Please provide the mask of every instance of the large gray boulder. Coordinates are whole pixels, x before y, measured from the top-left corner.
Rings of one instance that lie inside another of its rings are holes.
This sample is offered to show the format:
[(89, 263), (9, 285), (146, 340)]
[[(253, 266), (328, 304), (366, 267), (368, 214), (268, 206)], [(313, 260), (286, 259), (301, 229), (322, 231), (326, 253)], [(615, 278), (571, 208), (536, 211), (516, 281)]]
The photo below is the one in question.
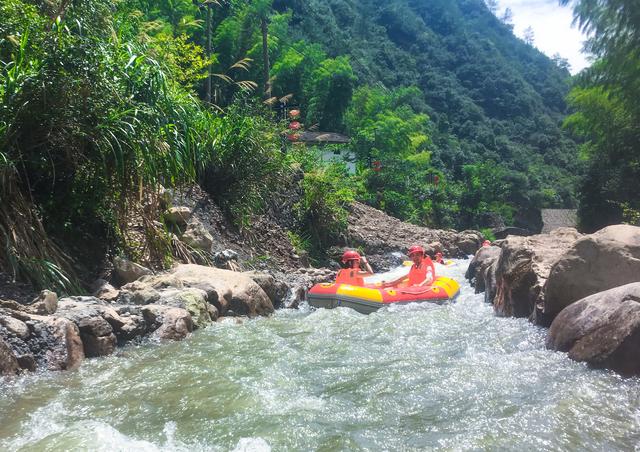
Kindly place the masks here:
[(493, 304), (497, 293), (497, 281), (496, 276), (497, 266), (499, 258), (498, 258), (487, 261), (481, 268), (479, 273), (478, 278), (482, 280), (484, 285), (484, 301), (489, 304)]
[(551, 319), (572, 303), (589, 295), (629, 283), (640, 281), (640, 227), (625, 225), (616, 225), (607, 227), (593, 234), (585, 236), (576, 242), (560, 257), (551, 270), (545, 289), (544, 313)]
[[(114, 304), (92, 297), (69, 297), (58, 300), (55, 315), (41, 315), (33, 313), (33, 305), (25, 306), (12, 301), (0, 301), (0, 374), (13, 374), (21, 369), (30, 371), (45, 370), (66, 370), (78, 367), (84, 358), (108, 355), (114, 352), (116, 345), (149, 335), (161, 339), (179, 340), (187, 336), (194, 328), (192, 317), (188, 310), (173, 305), (183, 305), (187, 308), (193, 308), (196, 315), (204, 316), (206, 324), (210, 323), (212, 315), (217, 319), (217, 309), (205, 301), (205, 292), (197, 289), (180, 289), (171, 294), (171, 289), (164, 289), (162, 300), (166, 305), (149, 305), (145, 306)], [(198, 302), (194, 308), (188, 295)]]
[(171, 277), (165, 279), (160, 275), (152, 280), (139, 280), (124, 286), (118, 301), (125, 303), (132, 303), (138, 306), (155, 305), (177, 307), (185, 310), (189, 313), (196, 328), (204, 328), (214, 320), (211, 315), (212, 305), (208, 302), (209, 297), (208, 293), (201, 289), (192, 287), (185, 287), (182, 281)]
[(151, 275), (153, 272), (149, 269), (141, 265), (122, 257), (116, 257), (113, 262), (114, 264), (114, 270), (121, 283), (124, 284), (134, 281), (145, 275)]
[(92, 288), (93, 296), (102, 300), (110, 302), (115, 302), (119, 295), (119, 290), (117, 289), (108, 282), (102, 279), (98, 279), (93, 283)]
[(501, 248), (496, 246), (483, 246), (475, 253), (474, 257), (471, 261), (465, 274), (465, 278), (470, 281), (471, 285), (475, 288), (475, 292), (478, 293), (485, 291), (487, 285), (485, 279), (487, 268), (491, 266), (499, 257), (501, 252)]
[(100, 312), (100, 314), (111, 326), (115, 335), (119, 343), (125, 343), (139, 337), (146, 335), (149, 331), (149, 326), (147, 325), (140, 309), (136, 307), (117, 305), (96, 305), (96, 309)]
[(22, 310), (11, 310), (4, 308), (0, 308), (0, 338), (10, 347), (19, 367), (26, 370), (33, 371), (38, 369), (55, 370), (73, 369), (78, 366), (85, 356), (79, 330), (75, 323), (65, 318), (33, 314)]
[(274, 311), (273, 304), (262, 288), (249, 276), (243, 273), (192, 264), (177, 265), (172, 271), (164, 274), (143, 278), (131, 285), (123, 286), (123, 292), (130, 292), (135, 300), (137, 291), (147, 290), (150, 295), (158, 297), (152, 302), (156, 304), (162, 299), (162, 289), (179, 289), (188, 288), (199, 289), (206, 293), (206, 300), (217, 308), (220, 315), (224, 315), (228, 310), (232, 310), (235, 314), (251, 316), (268, 315)]
[(0, 376), (14, 375), (18, 373), (20, 369), (17, 359), (14, 354), (10, 346), (0, 337)]
[(152, 336), (162, 340), (181, 340), (188, 336), (193, 330), (194, 326), (191, 315), (185, 309), (167, 306), (153, 305), (145, 305), (141, 310), (148, 325), (153, 332)]
[(68, 319), (57, 317), (49, 317), (43, 321), (50, 326), (53, 336), (57, 342), (58, 346), (49, 350), (49, 363), (48, 370), (69, 370), (77, 368), (85, 358), (84, 345), (81, 339), (80, 331), (76, 324)]
[(267, 295), (275, 307), (280, 307), (286, 298), (290, 290), (287, 284), (268, 273), (254, 271), (244, 272), (249, 277), (260, 286)]
[(640, 283), (632, 283), (591, 295), (572, 304), (563, 310), (554, 320), (551, 326), (547, 340), (547, 347), (568, 353), (569, 357), (577, 361), (586, 362), (595, 367), (612, 369), (626, 376), (640, 375)]
[(105, 356), (113, 353), (117, 345), (117, 339), (110, 324), (100, 315), (88, 316), (79, 318), (76, 322), (80, 332), (86, 356), (91, 357)]
[[(135, 281), (122, 287), (117, 300), (118, 304), (124, 304), (145, 305), (155, 303), (161, 298), (160, 290), (156, 289), (146, 282), (142, 281)], [(174, 287), (182, 287), (182, 285), (176, 280)], [(172, 287), (170, 284), (165, 287)]]
[(92, 297), (71, 297), (73, 298), (60, 299), (59, 304), (58, 315), (74, 322), (80, 330), (80, 334), (84, 348), (84, 352), (87, 357), (93, 357), (110, 355), (114, 352), (117, 345), (117, 339), (112, 327), (103, 316), (101, 306), (98, 300)]
[(212, 320), (207, 299), (207, 294), (204, 290), (196, 288), (186, 288), (182, 289), (165, 289), (160, 292), (160, 299), (155, 303), (159, 305), (181, 308), (185, 310), (190, 314), (193, 325), (197, 328), (203, 328), (212, 323)]
[(29, 328), (26, 323), (19, 319), (12, 316), (9, 311), (7, 311), (0, 309), (0, 327), (4, 327), (7, 333), (15, 336), (23, 340), (28, 338), (30, 333)]
[(496, 294), (493, 302), (495, 311), (500, 315), (534, 319), (536, 306), (542, 306), (544, 299), (543, 289), (552, 266), (556, 261), (581, 235), (574, 228), (560, 228), (549, 234), (541, 234), (528, 237), (510, 236), (501, 242), (501, 253), (495, 268)]

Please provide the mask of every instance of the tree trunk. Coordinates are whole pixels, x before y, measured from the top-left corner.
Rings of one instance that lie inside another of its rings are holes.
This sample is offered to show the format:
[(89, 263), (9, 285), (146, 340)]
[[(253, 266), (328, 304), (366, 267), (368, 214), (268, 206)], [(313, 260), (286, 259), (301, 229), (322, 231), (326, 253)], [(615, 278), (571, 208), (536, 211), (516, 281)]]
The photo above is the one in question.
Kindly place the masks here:
[(212, 10), (211, 4), (207, 4), (206, 27), (206, 55), (208, 60), (207, 71), (207, 76), (205, 90), (205, 99), (208, 104), (212, 103), (211, 102), (211, 65), (210, 61), (212, 49), (211, 42), (211, 36), (212, 32), (211, 28), (212, 18)]
[(268, 30), (267, 21), (264, 16), (261, 20), (262, 41), (263, 59), (263, 68), (264, 90), (264, 95), (265, 99), (271, 98), (271, 88), (269, 80), (270, 66), (269, 62), (268, 47)]

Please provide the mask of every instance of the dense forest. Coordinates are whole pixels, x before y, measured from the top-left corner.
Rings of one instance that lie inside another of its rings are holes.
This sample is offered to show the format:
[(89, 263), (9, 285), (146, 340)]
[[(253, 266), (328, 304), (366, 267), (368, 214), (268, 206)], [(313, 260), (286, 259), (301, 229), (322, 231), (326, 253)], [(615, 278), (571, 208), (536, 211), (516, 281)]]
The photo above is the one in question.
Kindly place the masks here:
[[(482, 0), (306, 0), (96, 0), (1, 0), (0, 5), (0, 208), (1, 270), (43, 286), (55, 284), (71, 291), (78, 260), (120, 252), (136, 259), (143, 240), (146, 251), (167, 264), (181, 256), (167, 231), (158, 226), (160, 188), (200, 183), (241, 228), (294, 180), (301, 180), (291, 240), (317, 254), (337, 239), (346, 223), (346, 204), (357, 198), (407, 221), (434, 227), (483, 228), (513, 224), (536, 230), (536, 208), (580, 206), (582, 223), (589, 229), (615, 221), (638, 221), (638, 203), (632, 188), (638, 176), (637, 48), (637, 8), (627, 1), (582, 1), (575, 4), (579, 23), (594, 35), (589, 49), (600, 60), (581, 76), (568, 97), (573, 115), (564, 102), (572, 83), (566, 66), (543, 55), (531, 44), (515, 37), (508, 19), (497, 19)], [(297, 142), (282, 107), (299, 109), (298, 128), (343, 133), (352, 138), (346, 149), (356, 156), (357, 174), (349, 176), (344, 165), (321, 162), (316, 151)], [(127, 226), (133, 216), (144, 224), (144, 237), (129, 237)]]

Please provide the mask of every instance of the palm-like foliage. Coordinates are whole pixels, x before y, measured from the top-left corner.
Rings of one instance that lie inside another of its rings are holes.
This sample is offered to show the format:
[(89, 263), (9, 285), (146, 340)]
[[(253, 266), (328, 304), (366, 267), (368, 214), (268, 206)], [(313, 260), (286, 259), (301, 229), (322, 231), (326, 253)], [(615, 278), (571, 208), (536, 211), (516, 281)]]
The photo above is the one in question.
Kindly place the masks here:
[[(640, 71), (640, 4), (634, 0), (561, 0), (562, 4), (573, 4), (575, 21), (589, 37), (585, 45), (585, 50), (590, 53), (597, 59), (603, 60), (602, 64), (595, 65), (586, 72), (585, 76), (594, 83), (603, 83), (616, 90), (620, 90), (634, 100), (640, 95), (640, 79), (637, 75)], [(629, 106), (636, 108), (638, 102), (632, 101)]]
[(561, 0), (563, 4), (574, 4), (574, 19), (589, 36), (586, 48), (596, 60), (595, 64), (581, 75), (568, 100), (577, 111), (567, 119), (566, 125), (585, 140), (582, 148), (589, 165), (589, 170), (582, 183), (579, 216), (584, 229), (594, 230), (609, 224), (626, 221), (638, 224), (640, 205), (637, 196), (637, 182), (640, 177), (640, 106), (637, 100), (640, 95), (640, 3), (632, 0)]
[[(0, 269), (30, 279), (38, 285), (57, 285), (68, 292), (71, 287), (71, 267), (69, 260), (51, 240), (50, 233), (84, 250), (97, 234), (114, 241), (126, 228), (131, 209), (143, 199), (143, 188), (159, 185), (174, 186), (193, 181), (207, 168), (219, 167), (228, 182), (218, 193), (240, 193), (234, 177), (243, 177), (242, 165), (256, 165), (245, 157), (258, 148), (270, 152), (278, 146), (265, 145), (255, 133), (247, 138), (255, 124), (236, 118), (228, 120), (206, 109), (189, 89), (177, 82), (177, 68), (155, 58), (148, 45), (141, 42), (135, 24), (110, 0), (64, 4), (64, 14), (49, 19), (51, 5), (42, 3), (40, 11), (21, 0), (10, 0), (1, 8), (9, 19), (3, 25), (0, 46), (2, 64), (0, 76), (0, 195), (2, 202), (0, 234), (5, 250), (0, 257)], [(236, 194), (236, 198), (256, 196), (260, 189), (249, 186), (248, 194)], [(246, 70), (247, 59), (237, 63), (232, 69)], [(243, 89), (255, 87), (251, 82), (235, 82)], [(19, 20), (24, 11), (28, 12), (29, 20)], [(39, 218), (47, 218), (46, 230)]]

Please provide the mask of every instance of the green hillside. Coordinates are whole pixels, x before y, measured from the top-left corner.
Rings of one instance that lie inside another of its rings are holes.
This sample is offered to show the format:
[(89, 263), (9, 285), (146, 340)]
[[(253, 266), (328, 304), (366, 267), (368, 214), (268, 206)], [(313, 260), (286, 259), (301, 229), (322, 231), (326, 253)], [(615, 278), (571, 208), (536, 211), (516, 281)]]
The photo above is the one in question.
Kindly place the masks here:
[[(560, 128), (566, 109), (564, 98), (568, 92), (570, 74), (536, 49), (514, 36), (510, 27), (497, 19), (480, 0), (394, 0), (386, 2), (367, 0), (276, 0), (273, 7), (281, 12), (292, 11), (289, 39), (298, 52), (305, 54), (305, 47), (319, 42), (330, 57), (347, 55), (357, 79), (356, 86), (367, 85), (378, 88), (383, 93), (410, 86), (418, 87), (405, 101), (415, 113), (426, 113), (431, 120), (427, 125), (432, 165), (453, 181), (465, 182), (457, 190), (462, 192), (456, 202), (461, 210), (454, 227), (483, 226), (483, 212), (494, 210), (506, 216), (517, 207), (519, 211), (534, 207), (572, 207), (575, 203), (574, 188), (578, 172), (576, 146)], [(361, 131), (342, 119), (330, 118), (316, 114), (307, 116), (307, 123), (319, 122), (321, 128), (332, 125), (355, 136)], [(294, 84), (279, 84), (275, 73), (275, 96), (293, 92), (304, 108), (305, 96)], [(471, 184), (480, 185), (472, 194), (464, 189)], [(495, 184), (495, 177), (501, 179), (501, 184)]]

